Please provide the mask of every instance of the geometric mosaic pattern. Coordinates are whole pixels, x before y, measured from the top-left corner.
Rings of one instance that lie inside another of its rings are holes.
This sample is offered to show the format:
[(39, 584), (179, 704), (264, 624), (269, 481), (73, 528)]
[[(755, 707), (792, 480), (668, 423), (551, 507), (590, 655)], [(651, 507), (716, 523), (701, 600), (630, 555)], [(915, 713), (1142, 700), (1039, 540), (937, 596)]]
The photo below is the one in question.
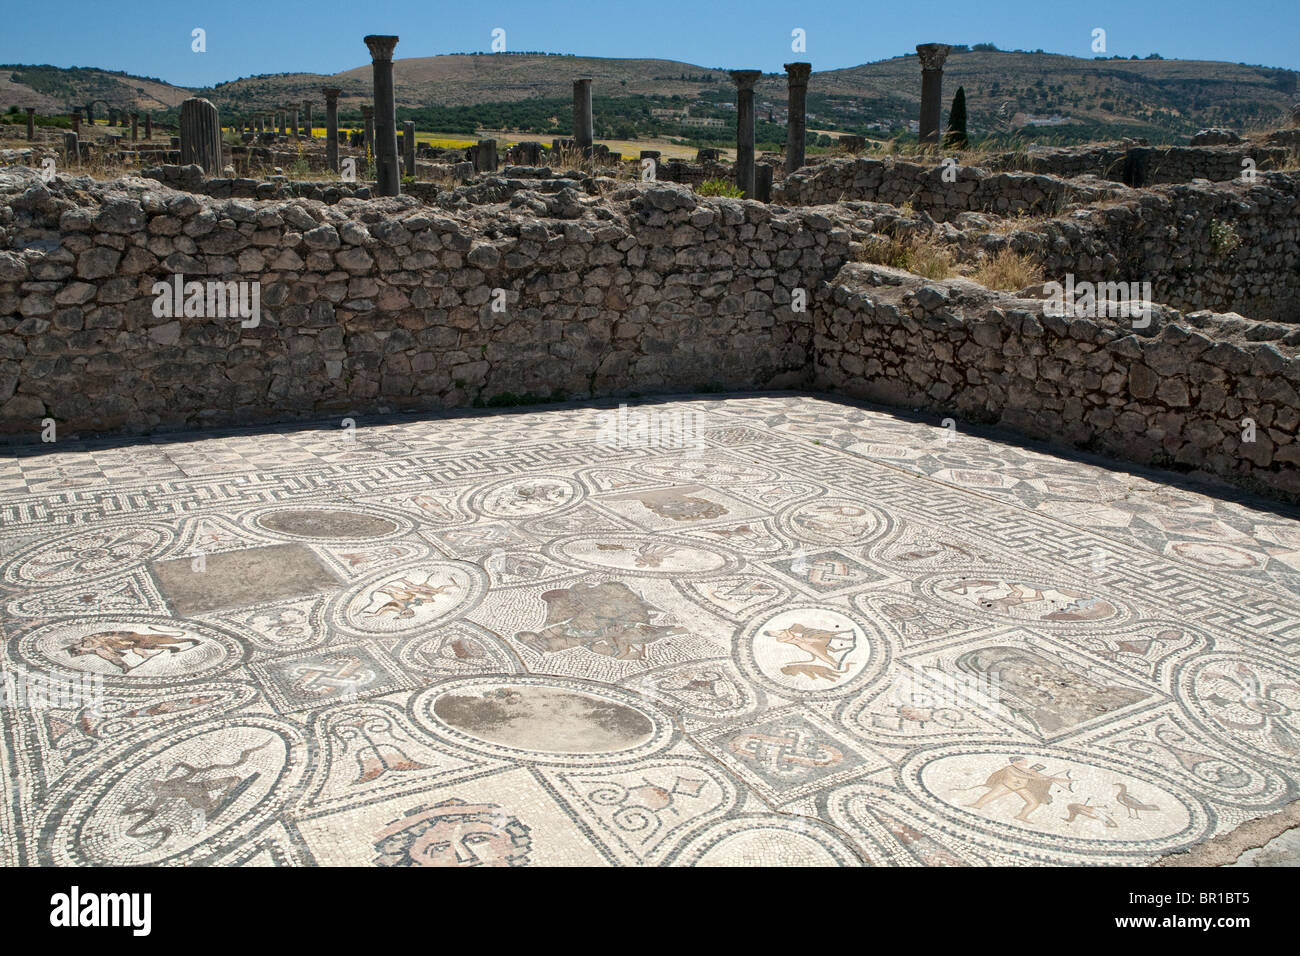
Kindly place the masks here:
[(1282, 506), (986, 437), (822, 397), (748, 396), (639, 405), (643, 421), (694, 422), (684, 443), (619, 432), (611, 405), (223, 433), (13, 449), (0, 459), (0, 666), (9, 682), (0, 720), (0, 860), (7, 864), (303, 865), (1140, 865), (1190, 848), (1300, 799), (1300, 521)]

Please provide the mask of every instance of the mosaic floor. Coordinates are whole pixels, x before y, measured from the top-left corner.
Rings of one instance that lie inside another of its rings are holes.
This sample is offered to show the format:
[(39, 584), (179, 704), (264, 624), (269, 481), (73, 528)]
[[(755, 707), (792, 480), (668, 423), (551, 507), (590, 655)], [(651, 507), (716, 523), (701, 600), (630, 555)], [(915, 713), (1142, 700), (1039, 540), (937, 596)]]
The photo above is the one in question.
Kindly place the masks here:
[(1193, 847), (1300, 799), (1300, 526), (1295, 515), (826, 400), (782, 395), (643, 405), (640, 423), (586, 407), (104, 445), (12, 450), (0, 457), (0, 623), (4, 673), (83, 681), (99, 698), (0, 709), (0, 860), (8, 864), (715, 865), (1143, 864)]

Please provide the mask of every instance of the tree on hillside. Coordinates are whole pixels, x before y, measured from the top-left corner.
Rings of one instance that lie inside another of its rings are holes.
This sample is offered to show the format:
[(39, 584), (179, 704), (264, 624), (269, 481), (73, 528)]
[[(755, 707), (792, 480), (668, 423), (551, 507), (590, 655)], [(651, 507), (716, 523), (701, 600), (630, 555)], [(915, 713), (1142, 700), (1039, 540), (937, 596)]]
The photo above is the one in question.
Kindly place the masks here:
[(950, 112), (948, 126), (944, 142), (946, 148), (965, 149), (968, 144), (966, 98), (964, 88), (959, 86), (954, 97)]

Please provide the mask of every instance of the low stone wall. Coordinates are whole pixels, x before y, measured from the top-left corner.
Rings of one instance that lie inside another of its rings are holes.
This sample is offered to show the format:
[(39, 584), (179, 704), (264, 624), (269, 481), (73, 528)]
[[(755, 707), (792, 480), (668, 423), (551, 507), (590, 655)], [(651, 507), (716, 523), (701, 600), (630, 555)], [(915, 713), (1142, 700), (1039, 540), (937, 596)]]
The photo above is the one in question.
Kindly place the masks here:
[(1286, 497), (1300, 496), (1300, 395), (1300, 348), (1267, 338), (1277, 330), (1233, 317), (1159, 310), (1148, 329), (1137, 331), (1118, 319), (1057, 318), (1044, 314), (1043, 303), (991, 292), (965, 280), (934, 282), (886, 267), (850, 263), (823, 290), (814, 314), (816, 385), (860, 398), (926, 410), (938, 416), (1001, 424), (1032, 436), (1063, 441), (1137, 462), (1197, 469)]
[[(795, 172), (773, 186), (773, 202), (789, 205), (818, 205), (849, 201), (881, 202), (899, 206), (909, 203), (938, 221), (947, 221), (964, 212), (978, 211), (1007, 216), (1022, 214), (1053, 214), (1068, 203), (1099, 201), (1116, 194), (1122, 188), (1094, 181), (1070, 181), (1055, 177), (1024, 173), (994, 172), (977, 167), (959, 166), (949, 171), (940, 166), (890, 159), (834, 159)], [(953, 182), (944, 181), (945, 172)]]
[(846, 201), (871, 201), (900, 205), (909, 202), (943, 222), (962, 212), (978, 211), (1004, 215), (1054, 213), (1069, 203), (1098, 201), (1118, 193), (1124, 183), (1136, 187), (1206, 180), (1217, 182), (1242, 181), (1244, 158), (1254, 158), (1256, 173), (1284, 168), (1292, 155), (1290, 147), (1245, 144), (1236, 146), (1151, 148), (1101, 146), (998, 154), (980, 160), (984, 167), (958, 165), (950, 172), (937, 162), (914, 162), (891, 158), (836, 158), (807, 166), (776, 184), (772, 200), (791, 205), (816, 205)]
[[(569, 188), (554, 194), (518, 191), (505, 206), (434, 210), (411, 197), (363, 202), (221, 200), (168, 189), (151, 179), (125, 179), (109, 184), (59, 178), (47, 188), (28, 172), (0, 179), (0, 433), (38, 438), (43, 418), (55, 418), (67, 431), (132, 431), (513, 400), (511, 396), (587, 396), (688, 388), (784, 387), (806, 383), (811, 367), (809, 317), (791, 314), (791, 290), (814, 288), (846, 260), (849, 236), (817, 211), (782, 212), (758, 203), (698, 197), (685, 188), (658, 184), (634, 185), (592, 202)], [(156, 316), (154, 284), (184, 280), (257, 283), (262, 311), (257, 327), (243, 327), (238, 318)]]
[(1137, 187), (1173, 183), (1186, 183), (1196, 179), (1224, 182), (1240, 178), (1245, 167), (1242, 161), (1252, 159), (1256, 171), (1280, 170), (1288, 164), (1291, 152), (1284, 144), (1264, 145), (1244, 142), (1229, 145), (1184, 147), (1152, 147), (1144, 145), (1106, 144), (1093, 146), (1052, 148), (1032, 147), (1028, 151), (996, 154), (988, 158), (987, 164), (990, 169), (1025, 171), (1066, 178), (1088, 175)]
[(993, 234), (970, 230), (966, 246), (991, 251), (1004, 245), (1033, 257), (1042, 265), (1047, 278), (1063, 282), (1067, 273), (1089, 282), (1150, 281), (1154, 300), (1180, 309), (1237, 312), (1256, 319), (1300, 325), (1300, 173), (1259, 174), (1253, 186), (1237, 183), (1173, 185), (1120, 193), (1098, 208)]

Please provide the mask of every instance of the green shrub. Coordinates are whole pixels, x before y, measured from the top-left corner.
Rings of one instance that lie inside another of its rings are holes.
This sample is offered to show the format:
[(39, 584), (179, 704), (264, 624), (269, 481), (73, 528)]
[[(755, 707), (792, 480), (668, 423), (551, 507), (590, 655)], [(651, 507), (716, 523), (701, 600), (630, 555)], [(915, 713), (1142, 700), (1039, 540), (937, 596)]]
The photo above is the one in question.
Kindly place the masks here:
[(695, 191), (702, 196), (715, 196), (735, 198), (743, 197), (743, 190), (723, 178), (717, 178), (701, 182)]
[(1210, 224), (1209, 230), (1211, 247), (1215, 254), (1219, 256), (1227, 256), (1240, 246), (1242, 241), (1233, 224), (1215, 219)]

